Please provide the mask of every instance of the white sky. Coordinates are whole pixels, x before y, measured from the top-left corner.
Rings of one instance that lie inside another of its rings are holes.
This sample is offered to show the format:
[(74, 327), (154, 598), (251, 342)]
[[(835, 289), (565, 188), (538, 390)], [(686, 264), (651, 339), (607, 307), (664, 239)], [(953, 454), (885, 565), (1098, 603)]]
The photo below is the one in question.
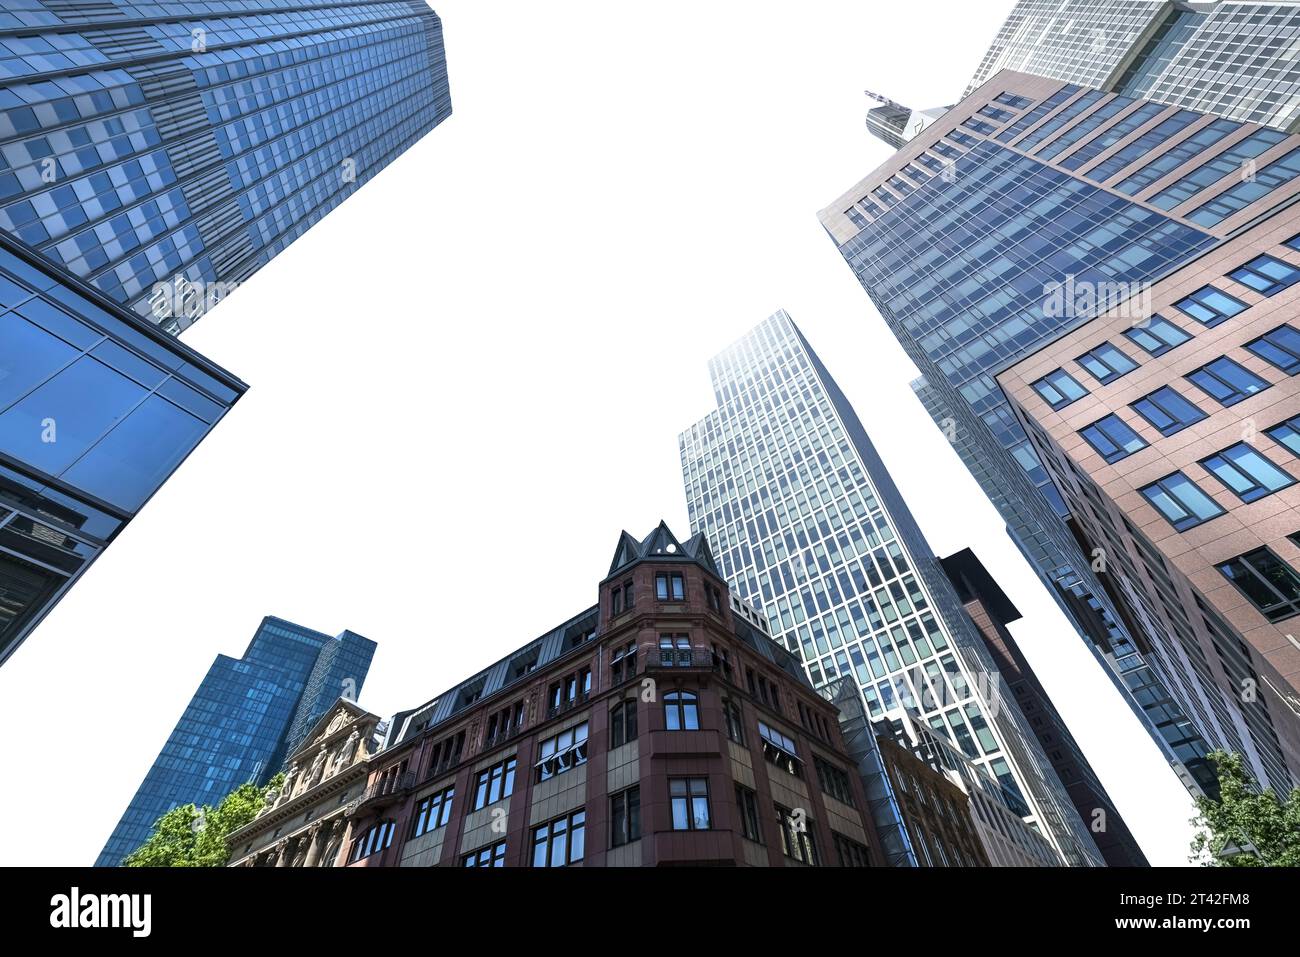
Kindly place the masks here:
[(383, 716), (420, 703), (592, 604), (622, 528), (642, 536), (662, 517), (681, 536), (688, 532), (675, 436), (714, 407), (706, 360), (776, 309), (787, 308), (846, 392), (939, 555), (971, 545), (1026, 616), (1011, 629), (1153, 863), (1186, 864), (1192, 807), (1186, 793), (1007, 537), (997, 515), (908, 389), (915, 372), (819, 224), (814, 213), (888, 157), (864, 129), (865, 87), (923, 109), (959, 97), (1012, 0), (931, 0), (926, 4), (823, 2), (722, 4), (441, 0), (455, 114), (186, 333), (186, 342), (251, 383), (251, 391), (0, 671), (0, 714), (13, 786), (0, 790), (0, 864), (91, 864), (217, 652), (239, 656), (265, 613), (334, 634), (348, 627), (380, 643), (360, 703)]

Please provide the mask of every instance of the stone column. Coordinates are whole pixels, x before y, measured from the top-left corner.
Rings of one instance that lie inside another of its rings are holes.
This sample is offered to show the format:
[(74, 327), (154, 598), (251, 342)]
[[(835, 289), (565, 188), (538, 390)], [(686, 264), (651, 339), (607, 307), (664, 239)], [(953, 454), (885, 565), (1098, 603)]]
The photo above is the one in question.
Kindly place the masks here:
[(323, 851), (322, 822), (317, 821), (308, 828), (307, 836), (308, 845), (303, 867), (308, 868), (316, 867), (321, 853)]
[(274, 867), (290, 867), (289, 840), (282, 840), (275, 848), (275, 858)]

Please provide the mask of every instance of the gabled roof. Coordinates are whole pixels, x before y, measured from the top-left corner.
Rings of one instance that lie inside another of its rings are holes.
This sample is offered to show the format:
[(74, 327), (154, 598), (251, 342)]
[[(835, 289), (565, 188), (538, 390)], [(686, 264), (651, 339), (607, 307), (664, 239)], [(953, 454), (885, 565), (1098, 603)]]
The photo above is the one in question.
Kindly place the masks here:
[(315, 741), (336, 715), (340, 709), (346, 710), (352, 714), (355, 720), (369, 717), (378, 720), (378, 716), (372, 714), (363, 709), (354, 701), (345, 697), (340, 697), (328, 708), (324, 711), (303, 737), (299, 747), (287, 758), (286, 765), (296, 756), (310, 750)]
[(625, 530), (621, 532), (607, 577), (612, 576), (622, 569), (636, 562), (652, 558), (656, 560), (670, 560), (674, 559), (690, 561), (700, 565), (715, 575), (720, 575), (706, 538), (702, 533), (695, 534), (683, 544), (673, 534), (663, 520), (642, 540), (638, 541)]

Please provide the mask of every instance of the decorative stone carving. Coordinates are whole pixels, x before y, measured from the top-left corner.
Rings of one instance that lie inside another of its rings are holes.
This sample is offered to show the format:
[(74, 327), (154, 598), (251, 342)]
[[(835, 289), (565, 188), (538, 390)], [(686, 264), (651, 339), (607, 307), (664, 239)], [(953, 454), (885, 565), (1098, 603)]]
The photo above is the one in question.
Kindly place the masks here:
[(311, 787), (318, 783), (322, 776), (324, 764), (326, 757), (326, 749), (323, 745), (317, 753), (311, 765), (306, 787)]
[(331, 721), (326, 730), (325, 735), (328, 736), (343, 727), (351, 716), (348, 711), (341, 709)]

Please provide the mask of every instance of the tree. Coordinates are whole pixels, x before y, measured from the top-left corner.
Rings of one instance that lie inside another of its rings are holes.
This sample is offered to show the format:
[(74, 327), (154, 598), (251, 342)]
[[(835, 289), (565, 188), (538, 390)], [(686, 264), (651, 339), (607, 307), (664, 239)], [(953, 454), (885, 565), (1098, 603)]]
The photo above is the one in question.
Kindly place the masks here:
[(1300, 788), (1294, 788), (1284, 801), (1270, 789), (1261, 789), (1246, 770), (1241, 755), (1215, 750), (1207, 756), (1217, 771), (1220, 787), (1219, 800), (1203, 797), (1195, 799), (1199, 814), (1192, 822), (1198, 832), (1192, 843), (1193, 860), (1199, 859), (1210, 866), (1255, 866), (1300, 867)]
[(266, 803), (267, 793), (280, 788), (283, 782), (283, 774), (277, 774), (265, 788), (259, 788), (252, 782), (244, 784), (227, 795), (215, 808), (190, 804), (178, 806), (165, 813), (155, 824), (153, 832), (146, 842), (124, 860), (124, 865), (130, 867), (223, 867), (229, 859), (227, 840), (229, 835), (254, 819)]

